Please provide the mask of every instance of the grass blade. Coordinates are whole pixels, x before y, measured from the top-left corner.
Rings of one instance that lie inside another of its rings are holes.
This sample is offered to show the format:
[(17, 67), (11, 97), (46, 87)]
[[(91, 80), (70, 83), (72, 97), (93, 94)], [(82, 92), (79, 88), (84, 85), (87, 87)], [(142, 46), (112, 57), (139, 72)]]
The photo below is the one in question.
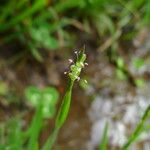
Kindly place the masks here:
[(109, 125), (108, 127), (108, 122), (106, 122), (103, 132), (102, 140), (100, 144), (99, 150), (107, 150), (108, 138), (108, 131)]
[(144, 132), (140, 132), (143, 130), (145, 123), (150, 115), (150, 107), (149, 105), (145, 112), (140, 121), (135, 130), (129, 138), (127, 142), (125, 143), (121, 149), (123, 150), (127, 150), (132, 143), (136, 141), (136, 140), (140, 135), (140, 134)]
[(69, 112), (71, 100), (72, 90), (73, 85), (74, 81), (73, 83), (70, 79), (69, 82), (67, 90), (62, 102), (62, 103), (57, 116), (54, 130), (52, 134), (47, 140), (42, 149), (43, 150), (51, 150), (51, 149), (53, 146), (57, 138), (58, 133), (59, 129), (63, 126), (64, 122), (65, 122)]
[(45, 5), (45, 1), (44, 0), (40, 1), (42, 0), (37, 0), (39, 1), (35, 2), (31, 8), (25, 9), (25, 11), (24, 11), (15, 17), (10, 20), (7, 24), (1, 24), (0, 27), (0, 31), (6, 30), (15, 25), (21, 21), (25, 18), (32, 15), (33, 14), (44, 7)]
[(32, 122), (31, 125), (31, 127), (29, 129), (29, 140), (28, 149), (31, 150), (36, 150), (38, 138), (42, 125), (42, 107), (39, 103), (39, 107), (37, 109)]

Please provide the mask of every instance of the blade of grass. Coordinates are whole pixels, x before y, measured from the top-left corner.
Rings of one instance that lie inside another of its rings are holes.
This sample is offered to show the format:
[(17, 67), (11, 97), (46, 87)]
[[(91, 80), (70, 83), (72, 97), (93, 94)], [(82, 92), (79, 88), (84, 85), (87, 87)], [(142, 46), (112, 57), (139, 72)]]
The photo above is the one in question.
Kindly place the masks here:
[(103, 132), (102, 140), (100, 144), (99, 150), (107, 150), (108, 138), (108, 131), (109, 125), (108, 127), (108, 122), (106, 122)]
[(0, 27), (0, 31), (9, 29), (11, 27), (15, 25), (21, 21), (25, 18), (32, 15), (34, 13), (41, 9), (43, 9), (43, 7), (44, 7), (46, 3), (45, 0), (39, 0), (33, 4), (33, 6), (27, 9), (24, 10), (26, 11), (24, 11), (15, 17), (14, 17), (6, 24), (1, 24)]
[(68, 87), (65, 95), (61, 106), (56, 119), (56, 125), (55, 123), (57, 129), (61, 128), (64, 123), (65, 122), (68, 115), (69, 110), (70, 106), (72, 91), (73, 83), (74, 83), (71, 79), (69, 82), (69, 86)]
[(50, 150), (53, 146), (57, 138), (57, 137), (59, 130), (63, 125), (66, 120), (67, 117), (69, 112), (71, 100), (72, 90), (73, 85), (74, 81), (73, 83), (70, 79), (69, 82), (67, 90), (62, 102), (62, 103), (57, 116), (56, 119), (55, 127), (53, 131), (51, 136), (48, 139), (44, 145), (42, 149), (43, 150)]
[(122, 150), (127, 150), (132, 143), (136, 141), (136, 139), (140, 136), (142, 132), (140, 131), (142, 131), (146, 121), (150, 116), (150, 106), (148, 106), (145, 112), (144, 113), (144, 114), (141, 119), (139, 123), (136, 128), (132, 134), (129, 138), (127, 142), (125, 143), (121, 149)]
[(34, 117), (32, 121), (31, 126), (29, 129), (29, 137), (28, 150), (36, 150), (38, 138), (40, 131), (42, 127), (42, 106), (40, 102), (39, 105), (35, 113)]
[(7, 5), (6, 5), (1, 8), (0, 7), (1, 13), (0, 18), (0, 22), (4, 22), (2, 21), (7, 17), (8, 17), (9, 14), (10, 16), (11, 12), (12, 14), (15, 8), (16, 1), (12, 0), (14, 1), (9, 1), (11, 2), (7, 3)]
[[(36, 12), (42, 9), (43, 9), (46, 4), (46, 0), (38, 0), (32, 5), (34, 6), (32, 6), (27, 9), (26, 9), (18, 15), (14, 17), (9, 21), (8, 20), (7, 24), (3, 23), (4, 24), (0, 24), (0, 31), (3, 31), (8, 29), (20, 22), (27, 17), (32, 15)], [(81, 6), (81, 1), (79, 0), (71, 0), (73, 1), (68, 0), (67, 1), (63, 2), (65, 1), (57, 3), (55, 3), (57, 4), (53, 6), (57, 13), (62, 12), (67, 10), (65, 9), (67, 9), (79, 6), (80, 4)], [(52, 16), (51, 14), (48, 15)], [(83, 0), (82, 4), (84, 2)]]
[(69, 1), (71, 0), (65, 0), (67, 1), (63, 1), (59, 3), (54, 6), (55, 11), (59, 13), (60, 12), (66, 11), (68, 9), (75, 7), (77, 7), (85, 3), (85, 0), (81, 1), (82, 0), (73, 0)]
[(43, 150), (51, 150), (57, 138), (59, 130), (58, 128), (54, 128), (53, 132), (52, 133), (47, 140), (42, 149)]

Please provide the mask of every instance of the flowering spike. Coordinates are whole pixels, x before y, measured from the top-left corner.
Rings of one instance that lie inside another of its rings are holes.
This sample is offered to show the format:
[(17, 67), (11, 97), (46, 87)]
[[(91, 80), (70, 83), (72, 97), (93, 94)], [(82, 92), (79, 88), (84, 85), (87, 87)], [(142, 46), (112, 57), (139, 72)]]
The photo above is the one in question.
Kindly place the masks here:
[[(79, 80), (80, 80), (79, 76), (81, 72), (82, 68), (84, 68), (85, 65), (84, 62), (86, 58), (86, 54), (84, 53), (85, 51), (85, 49), (80, 50), (82, 51), (75, 51), (76, 57), (77, 55), (76, 62), (71, 65), (70, 68), (70, 72), (68, 74), (70, 78), (72, 81)], [(69, 58), (69, 62), (71, 63), (74, 61), (70, 59)]]

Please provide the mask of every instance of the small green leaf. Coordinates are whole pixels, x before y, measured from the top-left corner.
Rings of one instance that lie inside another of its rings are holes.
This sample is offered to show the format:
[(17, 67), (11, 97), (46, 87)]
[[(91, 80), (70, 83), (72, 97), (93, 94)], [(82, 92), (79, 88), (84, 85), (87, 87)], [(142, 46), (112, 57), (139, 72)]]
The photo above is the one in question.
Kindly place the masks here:
[(33, 28), (30, 28), (29, 32), (30, 30), (30, 34), (32, 38), (40, 47), (42, 46), (48, 49), (54, 49), (58, 48), (59, 45), (57, 39), (51, 36), (49, 32), (49, 29), (46, 27), (42, 27), (44, 26), (37, 28), (31, 27)]
[(42, 108), (44, 109), (42, 110), (44, 118), (52, 118), (55, 114), (56, 110), (55, 106), (48, 105)]
[(48, 87), (42, 90), (38, 89), (37, 87), (31, 86), (26, 89), (25, 94), (27, 98), (30, 102), (30, 104), (38, 109), (39, 104), (41, 104), (42, 108), (42, 113), (44, 118), (50, 118), (54, 116), (55, 112), (55, 106), (58, 100), (59, 95), (58, 91), (54, 88), (52, 87)]
[(54, 49), (58, 48), (59, 45), (57, 39), (51, 36), (50, 35), (47, 39), (46, 38), (44, 42), (43, 40), (43, 45), (49, 50), (51, 49), (49, 48)]
[(37, 87), (33, 86), (29, 86), (25, 91), (25, 95), (27, 99), (27, 101), (28, 99), (31, 104), (32, 105), (36, 107), (37, 107), (37, 106), (39, 102), (37, 101), (41, 100), (41, 92)]
[(42, 92), (42, 97), (44, 101), (46, 107), (47, 104), (48, 105), (55, 105), (57, 103), (59, 95), (58, 91), (54, 88), (52, 87), (47, 87), (49, 88), (45, 88)]
[(46, 118), (52, 118), (54, 116), (55, 112), (56, 111), (55, 106), (58, 100), (59, 94), (58, 92), (55, 88), (49, 87), (47, 88), (46, 88), (42, 91), (43, 105), (43, 111), (42, 109), (43, 113), (43, 116)]

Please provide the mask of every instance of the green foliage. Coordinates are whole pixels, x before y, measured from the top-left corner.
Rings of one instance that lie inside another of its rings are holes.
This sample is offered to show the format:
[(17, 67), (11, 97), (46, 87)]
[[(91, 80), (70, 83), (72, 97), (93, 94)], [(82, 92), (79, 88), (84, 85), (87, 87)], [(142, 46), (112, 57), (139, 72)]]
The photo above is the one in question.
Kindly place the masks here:
[[(16, 117), (10, 120), (10, 122), (6, 123), (4, 128), (3, 124), (0, 127), (0, 139), (2, 139), (0, 142), (0, 148), (6, 150), (4, 149), (17, 150), (26, 149), (31, 150), (35, 150), (39, 149), (39, 145), (38, 140), (41, 130), (44, 124), (43, 119), (48, 118), (46, 119), (51, 118), (53, 117), (55, 113), (55, 109), (58, 99), (59, 95), (56, 89), (52, 87), (47, 87), (43, 89), (40, 89), (34, 86), (30, 86), (26, 88), (25, 93), (26, 99), (28, 100), (28, 104), (35, 108), (35, 112), (33, 116), (33, 118), (27, 130), (23, 131), (23, 126), (21, 118), (21, 114), (18, 119)], [(75, 64), (72, 64), (68, 73), (69, 80), (67, 89), (60, 108), (56, 117), (55, 127), (54, 130), (43, 145), (42, 150), (50, 150), (52, 147), (57, 138), (57, 135), (61, 127), (62, 127), (66, 120), (69, 112), (73, 85), (75, 80), (77, 80), (81, 72), (82, 68), (84, 68), (84, 62), (86, 58), (86, 56), (83, 49), (78, 53), (76, 53), (77, 57)], [(10, 127), (5, 128), (6, 125)]]
[(38, 146), (38, 139), (41, 129), (43, 125), (43, 118), (52, 118), (55, 114), (55, 106), (57, 102), (59, 95), (56, 89), (52, 87), (48, 87), (42, 90), (38, 89), (37, 87), (31, 86), (27, 88), (25, 94), (31, 105), (33, 105), (36, 109), (36, 111), (30, 126), (28, 130), (29, 141), (28, 148), (29, 150), (32, 149), (36, 149)]
[(5, 127), (4, 124), (1, 124), (0, 129), (0, 149), (7, 150), (7, 149), (12, 150), (21, 150), (23, 145), (24, 137), (22, 130), (22, 123), (19, 118), (11, 118), (10, 120), (5, 123)]
[(29, 86), (26, 90), (25, 94), (28, 100), (29, 100), (29, 104), (30, 104), (36, 108), (37, 109), (39, 105), (42, 105), (42, 113), (44, 118), (49, 118), (54, 116), (55, 112), (55, 106), (57, 103), (59, 95), (56, 89), (52, 87), (48, 87), (42, 90), (38, 89), (38, 88), (33, 86)]
[(34, 43), (34, 41), (38, 43), (37, 44), (41, 46), (42, 47), (44, 47), (48, 49), (51, 48), (49, 49), (54, 49), (58, 48), (58, 42), (54, 37), (50, 36), (49, 31), (49, 29), (43, 26), (41, 27), (37, 28), (39, 29), (33, 28), (31, 28), (29, 32), (33, 41)]
[[(39, 0), (35, 1), (33, 5), (31, 6), (33, 7), (25, 7), (25, 10), (22, 10), (20, 14), (19, 14), (14, 17), (13, 17), (9, 20), (7, 20), (7, 18), (9, 15), (13, 15), (11, 14), (12, 12), (7, 13), (5, 12), (5, 8), (2, 10), (3, 16), (2, 14), (3, 18), (2, 16), (1, 19), (2, 24), (0, 26), (0, 31), (6, 30), (19, 23), (24, 19), (29, 16), (31, 16), (36, 12), (43, 8), (45, 6), (46, 2), (45, 0)], [(19, 2), (18, 5), (16, 5), (17, 1), (13, 1), (14, 4), (12, 8), (11, 6), (11, 1), (9, 1), (6, 5), (5, 7), (11, 7), (9, 9), (11, 8), (11, 11), (16, 11), (18, 8), (19, 10), (22, 5), (24, 6), (26, 6), (22, 4), (24, 3), (21, 3), (22, 1)], [(5, 21), (7, 21), (7, 24), (5, 24)]]
[(108, 0), (71, 0), (51, 2), (49, 5), (47, 0), (38, 0), (34, 1), (28, 0), (9, 0), (3, 4), (0, 8), (0, 14), (1, 12), (0, 21), (0, 32), (7, 33), (5, 38), (4, 36), (2, 42), (8, 42), (8, 41), (13, 43), (13, 39), (19, 39), (22, 44), (27, 46), (26, 48), (30, 50), (30, 52), (38, 61), (42, 62), (42, 54), (38, 49), (44, 48), (48, 50), (53, 50), (58, 48), (61, 46), (68, 46), (68, 43), (73, 43), (74, 41), (70, 32), (65, 27), (73, 26), (83, 30), (83, 31), (88, 33), (92, 33), (94, 28), (100, 37), (108, 37), (110, 41), (106, 48), (111, 47), (114, 54), (116, 50), (115, 50), (118, 46), (118, 41), (121, 36), (127, 37), (131, 37), (132, 33), (137, 33), (134, 31), (122, 34), (122, 29), (132, 25), (135, 26), (135, 30), (139, 28), (139, 24), (149, 24), (149, 6), (150, 2), (147, 0), (138, 0), (128, 1), (120, 0), (116, 1)]
[(149, 10), (150, 6), (150, 1), (148, 0), (146, 0), (143, 7), (144, 13), (144, 24), (148, 25), (147, 24), (149, 25), (150, 23), (150, 18), (149, 20), (150, 16), (150, 8)]
[(29, 125), (28, 129), (24, 131), (23, 128), (23, 122), (21, 118), (22, 114), (18, 115), (18, 117), (16, 117), (9, 119), (6, 123), (1, 125), (0, 128), (0, 149), (6, 150), (8, 149), (12, 150), (16, 150), (29, 149), (29, 150), (38, 149), (39, 145), (38, 144), (38, 140), (41, 130), (43, 126), (43, 119), (46, 118), (51, 118), (53, 117), (55, 113), (55, 109), (58, 99), (59, 95), (57, 90), (55, 88), (51, 87), (47, 87), (42, 90), (41, 90), (34, 86), (28, 86), (25, 92), (26, 97), (28, 100), (30, 105), (34, 107), (35, 109), (35, 113), (32, 120), (30, 125)]

